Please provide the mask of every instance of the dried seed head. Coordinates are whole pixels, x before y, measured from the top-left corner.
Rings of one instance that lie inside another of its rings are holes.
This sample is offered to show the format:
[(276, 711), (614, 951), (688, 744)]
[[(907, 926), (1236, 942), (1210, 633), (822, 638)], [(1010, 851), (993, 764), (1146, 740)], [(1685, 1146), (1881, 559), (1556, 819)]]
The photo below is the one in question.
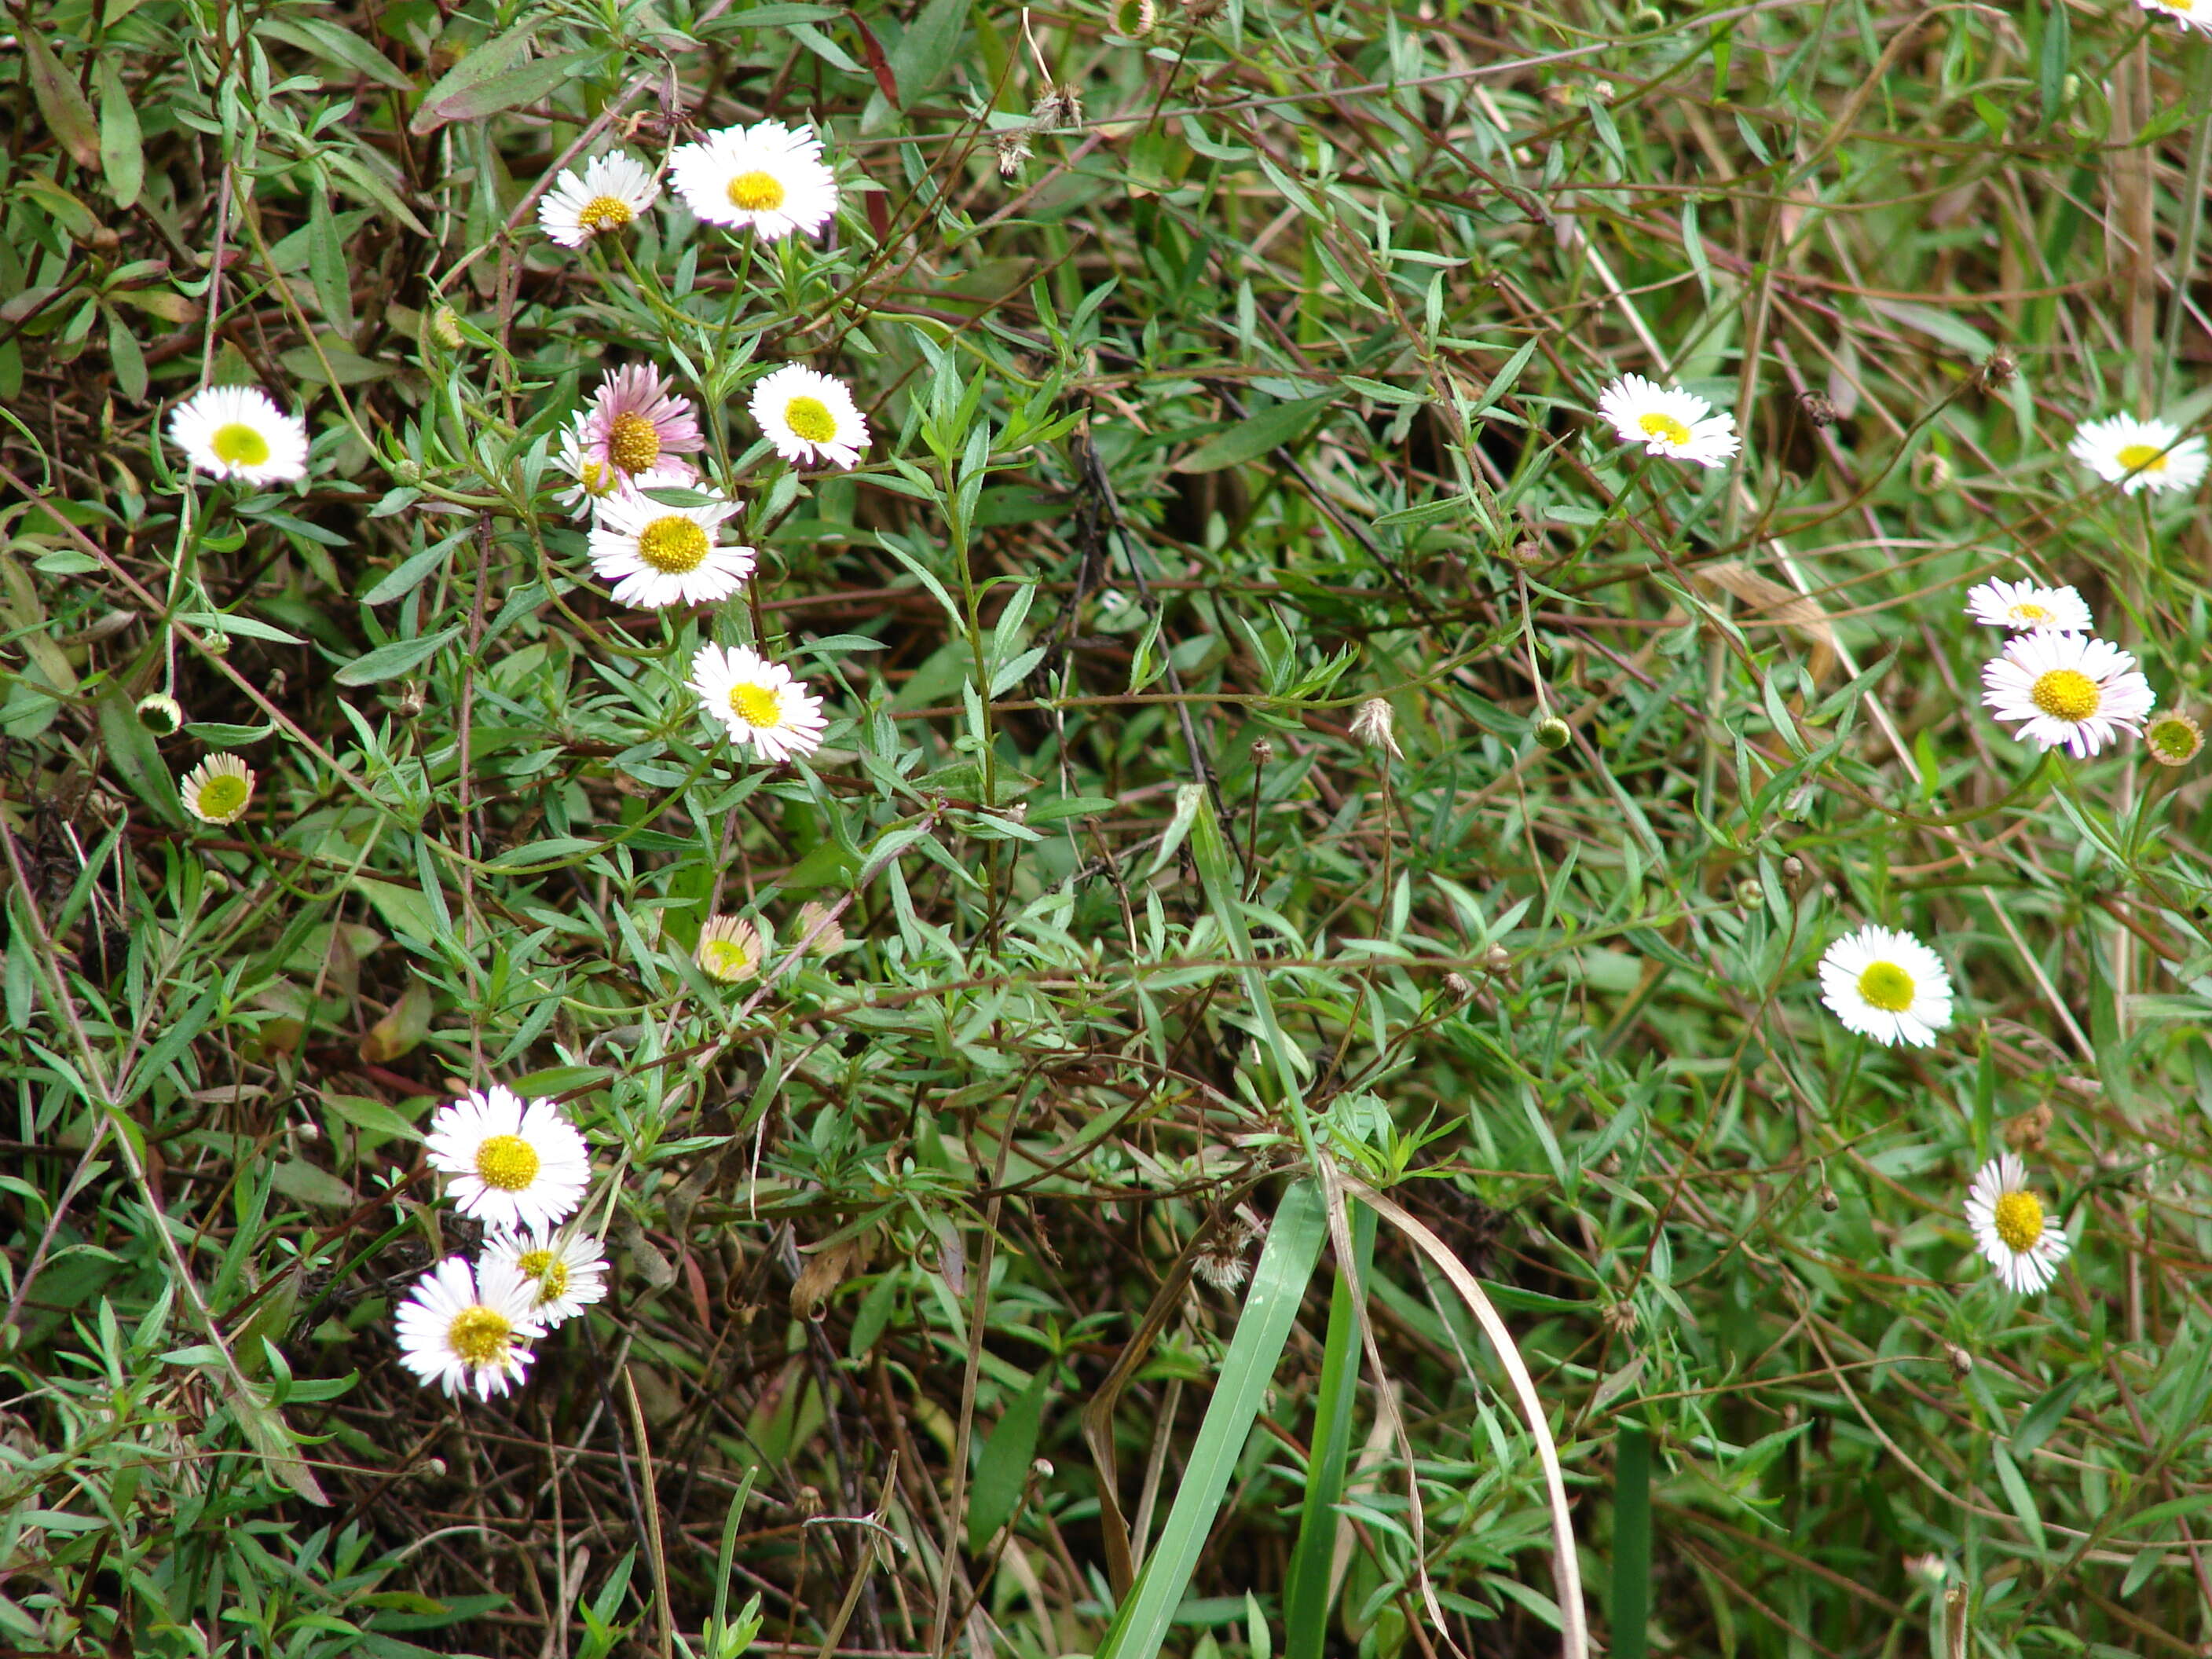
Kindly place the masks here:
[(1079, 94), (1072, 86), (1050, 82), (1037, 96), (1033, 106), (1031, 118), (1036, 127), (1042, 131), (1081, 125), (1083, 116)]
[(2001, 389), (2011, 382), (2018, 374), (2017, 360), (2008, 349), (1999, 347), (1981, 364), (1978, 373), (1979, 386), (1985, 392), (1994, 392)]
[(1403, 759), (1403, 756), (1393, 736), (1394, 714), (1389, 702), (1381, 698), (1370, 698), (1359, 705), (1351, 726), (1351, 735), (1369, 747), (1385, 750), (1395, 758)]
[(2026, 1153), (2039, 1152), (2044, 1149), (2048, 1133), (2056, 1115), (2048, 1103), (2041, 1103), (2008, 1121), (2002, 1132), (2006, 1143), (2015, 1151)]
[[(847, 939), (840, 923), (831, 917), (828, 907), (811, 901), (801, 906), (797, 922), (798, 937), (803, 941), (813, 935), (805, 947), (808, 954), (824, 957), (834, 954), (843, 947)], [(819, 924), (820, 933), (814, 933)]]
[(1000, 131), (994, 135), (999, 171), (1003, 178), (1012, 178), (1031, 154), (1030, 141), (1031, 126), (1024, 126)]
[(1601, 1318), (1608, 1328), (1617, 1335), (1630, 1334), (1639, 1324), (1639, 1316), (1632, 1303), (1625, 1299), (1609, 1304), (1602, 1311)]
[(1805, 415), (1816, 427), (1826, 428), (1834, 425), (1840, 418), (1840, 412), (1832, 400), (1823, 395), (1808, 391), (1800, 393), (1799, 402)]
[(818, 1516), (823, 1513), (826, 1506), (823, 1495), (817, 1488), (811, 1485), (800, 1486), (793, 1507), (803, 1520)]
[(1444, 983), (1446, 988), (1455, 1000), (1462, 1003), (1470, 1001), (1476, 994), (1476, 988), (1472, 981), (1455, 970), (1446, 974)]
[(1254, 740), (1250, 745), (1249, 755), (1255, 768), (1264, 767), (1274, 758), (1276, 751), (1273, 744), (1264, 737)]

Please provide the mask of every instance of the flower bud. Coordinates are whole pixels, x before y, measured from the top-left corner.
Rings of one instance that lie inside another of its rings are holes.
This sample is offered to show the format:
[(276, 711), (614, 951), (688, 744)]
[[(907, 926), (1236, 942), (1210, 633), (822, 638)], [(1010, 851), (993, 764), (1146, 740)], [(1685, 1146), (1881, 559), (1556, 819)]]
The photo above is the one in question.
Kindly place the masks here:
[(410, 720), (420, 717), (426, 706), (424, 693), (419, 683), (410, 679), (404, 683), (397, 709), (401, 717)]
[(1949, 1368), (1955, 1380), (1962, 1380), (1972, 1370), (1975, 1363), (1972, 1355), (1962, 1347), (1955, 1344), (1946, 1344), (1946, 1355)]
[(2008, 349), (1999, 348), (1990, 355), (1980, 366), (1978, 377), (1980, 388), (1985, 392), (1995, 392), (2009, 384), (2018, 374), (2017, 360)]
[(1536, 725), (1534, 735), (1537, 743), (1546, 750), (1556, 752), (1566, 749), (1572, 741), (1572, 731), (1566, 722), (1557, 715), (1545, 717)]
[(136, 706), (137, 717), (143, 727), (157, 737), (170, 737), (181, 729), (185, 719), (184, 709), (175, 698), (166, 694), (155, 693), (142, 698)]

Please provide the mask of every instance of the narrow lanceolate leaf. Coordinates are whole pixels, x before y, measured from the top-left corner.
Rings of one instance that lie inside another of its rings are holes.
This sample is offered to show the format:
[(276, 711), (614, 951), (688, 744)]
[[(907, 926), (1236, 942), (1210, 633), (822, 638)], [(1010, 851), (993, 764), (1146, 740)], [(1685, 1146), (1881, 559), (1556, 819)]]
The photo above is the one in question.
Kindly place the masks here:
[(1095, 1659), (1156, 1659), (1197, 1565), (1288, 1339), (1328, 1228), (1319, 1185), (1304, 1180), (1287, 1190), (1274, 1218), (1167, 1522), (1129, 1597), (1119, 1611)]
[(1355, 1270), (1349, 1277), (1340, 1268), (1335, 1277), (1322, 1362), (1305, 1495), (1285, 1588), (1285, 1659), (1320, 1659), (1327, 1634), (1334, 1543), (1339, 1524), (1334, 1508), (1342, 1494), (1352, 1437), (1352, 1423), (1362, 1353), (1356, 1286), (1366, 1285), (1377, 1220), (1371, 1208), (1351, 1206)]
[(101, 55), (97, 66), (100, 101), (99, 143), (101, 166), (110, 194), (118, 207), (128, 208), (136, 203), (143, 185), (144, 167), (141, 130), (131, 91), (123, 80), (119, 62), (112, 53)]
[(101, 161), (99, 126), (83, 92), (44, 39), (37, 23), (27, 23), (17, 32), (34, 99), (51, 131), (72, 159), (88, 170), (99, 167)]

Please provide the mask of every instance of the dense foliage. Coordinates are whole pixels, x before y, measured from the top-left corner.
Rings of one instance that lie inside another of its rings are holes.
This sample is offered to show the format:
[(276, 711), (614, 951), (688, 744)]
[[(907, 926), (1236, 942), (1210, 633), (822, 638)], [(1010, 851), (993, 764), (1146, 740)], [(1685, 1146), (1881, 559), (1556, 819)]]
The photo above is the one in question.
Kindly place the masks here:
[[(2074, 583), (2168, 710), (2205, 712), (2212, 553), (2196, 489), (2107, 482), (2067, 450), (2085, 422), (2160, 415), (2186, 434), (2212, 406), (2203, 246), (2212, 34), (2125, 0), (1386, 5), (1372, 0), (732, 5), (731, 0), (23, 0), (0, 186), (0, 796), (7, 896), (0, 1337), (0, 1648), (85, 1654), (1291, 1655), (2066, 1655), (2198, 1651), (2212, 1494), (2212, 796), (2126, 732), (2088, 757), (2022, 741), (1982, 704), (1982, 665), (2005, 647), (1965, 602), (1990, 577)], [(543, 1339), (512, 1392), (449, 1397), (402, 1366), (394, 1312), (434, 1262), (484, 1243), (423, 1145), (441, 1104), (497, 1084), (557, 1103), (591, 1142), (607, 1297)], [(610, 372), (647, 364), (696, 405), (701, 466), (758, 565), (732, 599), (640, 610), (596, 574), (562, 441)], [(702, 225), (674, 194), (574, 248), (542, 233), (538, 203), (562, 170), (770, 118), (818, 131), (841, 199), (818, 235)], [(1821, 1006), (1822, 952), (1868, 924), (1911, 931), (1942, 960), (1958, 1000), (1931, 1044), (1881, 1046)], [(301, 483), (213, 478), (164, 434), (207, 385), (258, 385), (313, 439)], [(757, 649), (822, 697), (822, 744), (782, 761), (734, 741), (687, 683), (703, 645)], [(2073, 1246), (2047, 1291), (2015, 1295), (1975, 1250), (1966, 1182), (2009, 1149)], [(766, 373), (795, 362), (849, 384), (870, 433), (852, 469), (783, 459), (747, 406)], [(1708, 468), (1623, 444), (1597, 407), (1625, 372), (1683, 386), (1735, 421), (1742, 453)], [(253, 774), (235, 822), (185, 810), (222, 753)]]

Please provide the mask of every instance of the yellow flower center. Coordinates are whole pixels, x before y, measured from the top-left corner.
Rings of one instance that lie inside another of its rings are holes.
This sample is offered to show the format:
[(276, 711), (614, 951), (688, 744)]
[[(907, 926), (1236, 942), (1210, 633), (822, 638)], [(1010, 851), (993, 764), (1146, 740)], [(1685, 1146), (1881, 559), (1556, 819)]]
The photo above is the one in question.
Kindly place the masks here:
[(743, 943), (726, 939), (709, 940), (702, 946), (700, 963), (712, 977), (726, 981), (738, 980), (750, 975), (753, 966), (750, 952)]
[[(2155, 473), (2166, 471), (2168, 454), (2161, 447), (2143, 444), (2133, 444), (2123, 447), (2118, 451), (2117, 459), (2121, 465), (2130, 471), (2142, 470)], [(2183, 7), (2186, 9), (2186, 0), (2182, 0)]]
[(1863, 970), (1857, 983), (1861, 998), (1875, 1009), (1893, 1013), (1901, 1012), (1911, 1007), (1915, 994), (1915, 984), (1911, 975), (1896, 963), (1878, 961)]
[(496, 1365), (503, 1361), (514, 1334), (513, 1327), (502, 1315), (488, 1306), (476, 1304), (455, 1316), (449, 1325), (447, 1339), (450, 1349), (472, 1368)]
[(565, 1292), (568, 1278), (568, 1264), (556, 1253), (549, 1249), (525, 1251), (518, 1257), (517, 1265), (526, 1276), (536, 1281), (539, 1287), (538, 1301), (541, 1304), (559, 1300)]
[(787, 193), (782, 182), (767, 171), (755, 170), (740, 174), (732, 179), (727, 187), (727, 196), (732, 204), (741, 211), (755, 213), (771, 211), (781, 207)]
[(627, 202), (614, 197), (600, 196), (592, 199), (578, 214), (579, 226), (587, 233), (594, 234), (619, 228), (629, 223), (634, 216), (632, 209)]
[(732, 686), (728, 695), (731, 711), (755, 727), (773, 727), (781, 722), (781, 693), (776, 688), (756, 684), (739, 684)]
[(835, 437), (837, 428), (836, 417), (821, 400), (809, 396), (800, 396), (791, 398), (785, 408), (785, 421), (798, 437), (817, 445), (826, 443)]
[(2034, 1194), (2022, 1190), (2005, 1193), (1997, 1199), (1993, 1206), (1994, 1228), (2002, 1242), (2017, 1253), (2033, 1249), (2044, 1231), (2044, 1210)]
[(1667, 414), (1655, 411), (1643, 415), (1638, 421), (1638, 426), (1647, 437), (1655, 437), (1677, 446), (1688, 444), (1692, 435), (1690, 428), (1679, 420)]
[(200, 787), (198, 799), (198, 810), (204, 817), (212, 821), (228, 823), (242, 814), (250, 799), (252, 788), (248, 781), (234, 774), (222, 773), (208, 778)]
[(264, 434), (250, 424), (233, 422), (217, 428), (210, 441), (210, 447), (220, 460), (230, 465), (258, 466), (266, 463), (270, 458), (270, 446)]
[(2054, 669), (2039, 675), (2030, 690), (2030, 699), (2043, 714), (2069, 722), (2081, 722), (2095, 714), (2103, 696), (2095, 680), (2075, 669)]
[(542, 1164), (538, 1152), (529, 1142), (517, 1135), (503, 1134), (489, 1137), (480, 1146), (477, 1155), (475, 1173), (486, 1187), (513, 1194), (527, 1189), (538, 1177)]
[(2008, 619), (2013, 626), (2024, 629), (2035, 627), (2051, 620), (2053, 613), (2041, 605), (2023, 601), (2012, 606), (2008, 614)]
[(690, 573), (698, 568), (709, 552), (710, 543), (706, 531), (688, 517), (672, 514), (653, 521), (638, 536), (638, 554), (644, 562), (662, 574), (675, 575)]
[(648, 469), (661, 453), (660, 436), (653, 422), (635, 412), (627, 411), (617, 416), (611, 423), (606, 452), (613, 464), (625, 472), (633, 473)]

